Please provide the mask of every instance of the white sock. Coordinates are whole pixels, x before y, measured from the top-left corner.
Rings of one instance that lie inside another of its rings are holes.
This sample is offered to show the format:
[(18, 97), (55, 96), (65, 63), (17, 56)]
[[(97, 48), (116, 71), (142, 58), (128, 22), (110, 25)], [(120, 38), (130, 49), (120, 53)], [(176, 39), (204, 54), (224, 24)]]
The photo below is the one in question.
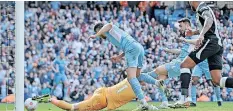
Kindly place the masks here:
[(222, 77), (220, 80), (220, 86), (221, 88), (225, 87), (225, 82), (226, 84), (227, 77)]

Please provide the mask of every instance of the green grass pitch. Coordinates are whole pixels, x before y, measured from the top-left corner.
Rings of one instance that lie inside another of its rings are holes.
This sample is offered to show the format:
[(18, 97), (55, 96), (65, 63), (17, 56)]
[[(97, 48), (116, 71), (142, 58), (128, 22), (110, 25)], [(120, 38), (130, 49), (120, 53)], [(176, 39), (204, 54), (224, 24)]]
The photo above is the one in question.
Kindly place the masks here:
[[(185, 109), (186, 108), (180, 109), (161, 109), (161, 111), (233, 111), (233, 102), (223, 102), (223, 106), (222, 107), (218, 107), (216, 102), (199, 102), (198, 104), (197, 102), (197, 107), (193, 107)], [(37, 110), (35, 111), (65, 111), (63, 110), (62, 110), (51, 104), (46, 104), (42, 103), (44, 104), (39, 104)], [(131, 111), (136, 108), (138, 103), (136, 102), (131, 102), (117, 109), (116, 111)], [(8, 104), (8, 110), (6, 110), (6, 104), (0, 104), (0, 111), (13, 111), (13, 109), (14, 105), (12, 104)], [(153, 102), (153, 103), (151, 102), (150, 104), (153, 104), (157, 106), (160, 105), (160, 102)], [(103, 111), (105, 111), (104, 109)]]

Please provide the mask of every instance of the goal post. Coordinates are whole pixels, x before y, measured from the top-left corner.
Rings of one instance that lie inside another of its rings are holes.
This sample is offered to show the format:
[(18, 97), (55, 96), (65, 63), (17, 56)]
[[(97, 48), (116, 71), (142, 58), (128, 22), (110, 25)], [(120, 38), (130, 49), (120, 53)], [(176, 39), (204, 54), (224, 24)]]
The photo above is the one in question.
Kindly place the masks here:
[(16, 39), (15, 56), (15, 75), (16, 73), (15, 82), (16, 80), (15, 85), (16, 90), (15, 95), (15, 111), (24, 111), (24, 1), (16, 1), (15, 8), (15, 33)]

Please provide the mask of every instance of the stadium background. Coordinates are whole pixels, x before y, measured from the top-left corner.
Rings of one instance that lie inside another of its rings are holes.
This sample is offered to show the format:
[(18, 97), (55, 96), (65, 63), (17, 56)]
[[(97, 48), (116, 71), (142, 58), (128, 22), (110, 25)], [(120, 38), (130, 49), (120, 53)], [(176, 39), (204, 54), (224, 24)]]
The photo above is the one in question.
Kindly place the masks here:
[[(36, 95), (52, 93), (61, 99), (64, 95), (62, 83), (56, 84), (55, 89), (53, 85), (55, 73), (52, 69), (54, 59), (60, 56), (60, 51), (64, 51), (66, 59), (68, 70), (64, 70), (70, 84), (68, 88), (68, 94), (73, 102), (81, 101), (90, 97), (96, 88), (106, 86), (111, 86), (117, 83), (120, 79), (120, 74), (124, 67), (124, 63), (114, 64), (108, 59), (113, 55), (118, 53), (117, 49), (106, 41), (98, 40), (88, 40), (89, 35), (93, 34), (93, 26), (97, 21), (101, 21), (105, 23), (112, 22), (126, 31), (130, 34), (143, 45), (146, 52), (145, 57), (145, 65), (143, 68), (144, 72), (150, 71), (159, 65), (166, 63), (177, 57), (177, 55), (169, 54), (163, 51), (163, 47), (174, 48), (181, 48), (181, 43), (177, 41), (178, 33), (173, 27), (173, 23), (180, 18), (188, 16), (194, 24), (192, 28), (195, 28), (195, 14), (191, 12), (187, 2), (125, 2), (62, 2), (26, 2), (25, 9), (25, 99)], [(232, 25), (233, 17), (233, 2), (209, 2), (210, 6), (215, 7), (215, 13), (219, 23), (219, 30), (221, 35), (224, 39), (224, 61), (223, 76), (233, 76), (233, 39)], [(14, 93), (14, 74), (12, 65), (0, 64), (0, 70), (1, 90), (0, 99), (6, 98), (6, 89), (9, 93)], [(209, 86), (204, 76), (202, 76), (200, 82), (197, 86), (197, 96), (199, 100), (216, 101), (212, 86)], [(177, 78), (170, 78), (167, 82), (167, 86), (170, 90), (169, 100), (174, 101), (180, 97), (180, 83)], [(12, 32), (5, 33), (5, 30), (14, 30), (14, 23), (12, 20), (14, 16), (6, 18), (2, 17), (0, 24), (0, 37), (14, 36)], [(161, 96), (157, 89), (151, 85), (142, 86), (148, 100), (157, 101), (161, 101)], [(233, 101), (233, 90), (224, 88), (220, 90), (223, 101)], [(1, 14), (7, 13), (9, 10), (2, 9)], [(8, 44), (8, 42), (0, 41), (3, 46)], [(4, 61), (6, 57), (3, 50), (2, 60)], [(9, 74), (10, 78), (6, 78)], [(228, 7), (223, 5), (228, 4)]]

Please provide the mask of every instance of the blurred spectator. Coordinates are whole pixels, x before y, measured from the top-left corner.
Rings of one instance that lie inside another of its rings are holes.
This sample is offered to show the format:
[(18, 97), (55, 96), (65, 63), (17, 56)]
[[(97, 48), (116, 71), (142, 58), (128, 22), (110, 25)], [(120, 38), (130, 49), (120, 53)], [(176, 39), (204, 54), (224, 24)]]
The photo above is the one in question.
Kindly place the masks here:
[(225, 4), (223, 8), (221, 9), (223, 12), (223, 16), (227, 18), (227, 21), (230, 16), (230, 9), (228, 8), (228, 4)]
[(232, 48), (231, 46), (230, 51), (227, 55), (227, 60), (230, 61), (228, 62), (232, 64), (233, 58), (233, 46)]
[(51, 92), (49, 87), (48, 87), (46, 83), (45, 84), (44, 82), (43, 87), (41, 90), (41, 95), (50, 94)]
[(230, 9), (228, 8), (228, 4), (225, 4), (223, 8), (221, 9), (222, 13), (221, 11), (222, 18), (220, 19), (222, 19), (225, 26), (229, 25), (228, 24), (228, 22), (227, 22), (230, 16)]

